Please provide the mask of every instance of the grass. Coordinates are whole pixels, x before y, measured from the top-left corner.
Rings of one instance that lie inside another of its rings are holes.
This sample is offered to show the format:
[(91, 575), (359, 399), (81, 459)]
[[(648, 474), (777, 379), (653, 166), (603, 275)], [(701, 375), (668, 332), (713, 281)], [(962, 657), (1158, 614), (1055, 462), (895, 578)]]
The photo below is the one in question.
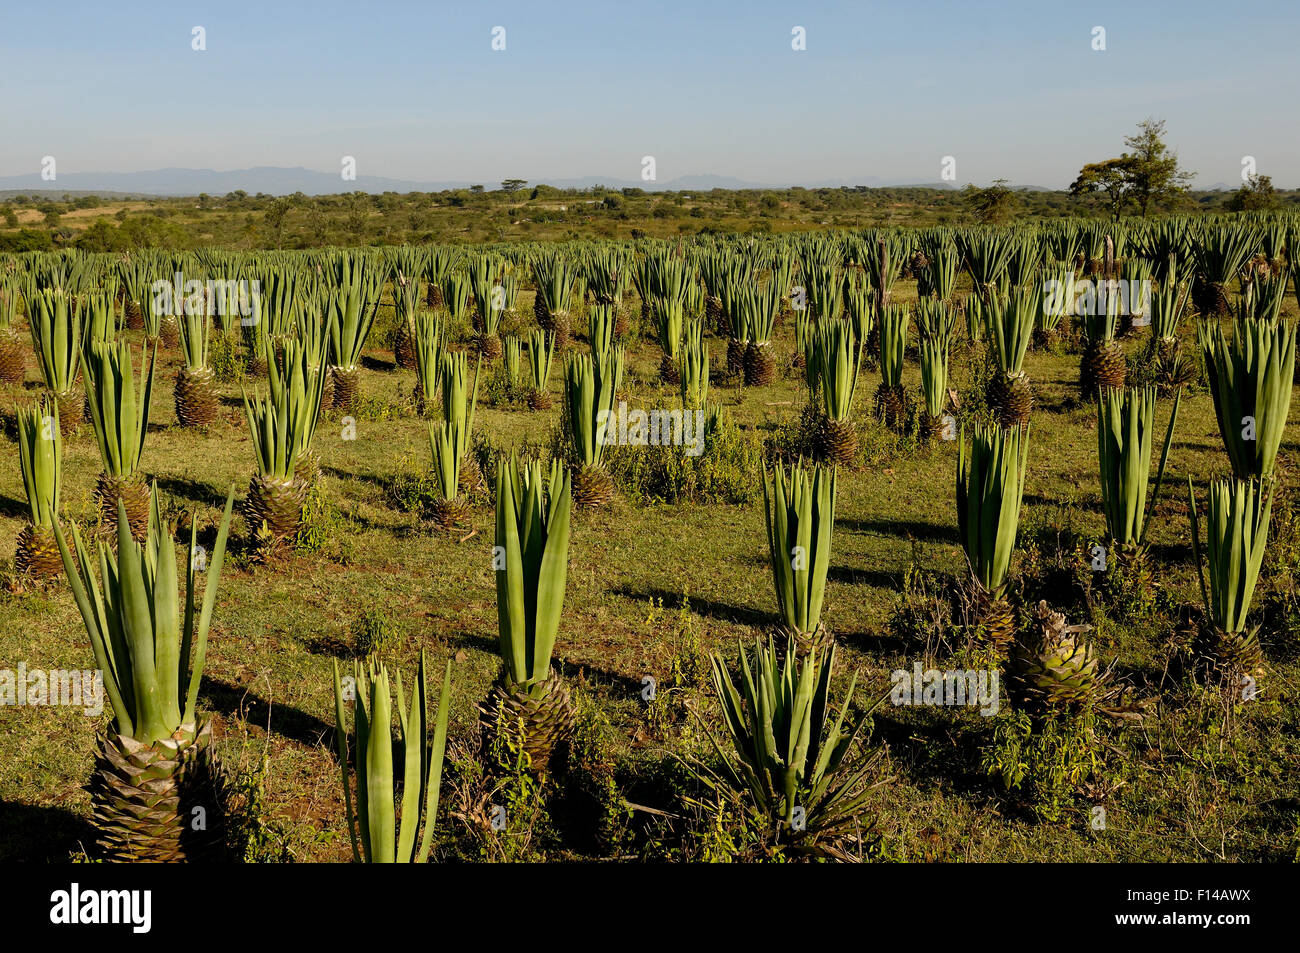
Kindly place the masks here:
[[(477, 707), (498, 671), (490, 501), (480, 497), (461, 536), (434, 535), (394, 502), (389, 488), (397, 475), (428, 466), (427, 426), (405, 404), (416, 379), (376, 349), (362, 379), (366, 402), (349, 441), (336, 417), (322, 423), (315, 440), (326, 474), (313, 515), (313, 544), (268, 568), (233, 560), (222, 577), (199, 707), (211, 714), (224, 758), (242, 772), (248, 801), (261, 805), (250, 857), (342, 862), (350, 856), (333, 747), (332, 659), (350, 657), (359, 641), (377, 639), (386, 658), (411, 673), (420, 648), (429, 651), (431, 672), (454, 658), (451, 730), (454, 757), (440, 813), (438, 857), (704, 857), (712, 818), (697, 819), (688, 837), (644, 809), (679, 814), (683, 782), (673, 756), (703, 750), (694, 710), (716, 726), (716, 708), (697, 674), (700, 651), (730, 652), (776, 620), (761, 505), (629, 505), (576, 516), (557, 661), (585, 712), (577, 770), (559, 781), (549, 830), (513, 831), (508, 842), (483, 834), (466, 753), (476, 749)], [(1274, 860), (1295, 857), (1300, 821), (1293, 780), (1300, 761), (1297, 646), (1279, 609), (1262, 635), (1273, 666), (1258, 700), (1232, 708), (1176, 677), (1159, 686), (1178, 604), (1195, 600), (1184, 484), (1228, 473), (1209, 397), (1201, 390), (1185, 401), (1152, 534), (1161, 599), (1154, 618), (1121, 624), (1096, 609), (1099, 645), (1147, 702), (1142, 724), (1099, 722), (1095, 751), (1100, 764), (1054, 822), (1040, 821), (979, 767), (994, 727), (974, 712), (885, 706), (875, 715), (869, 744), (887, 749), (872, 802), (886, 858), (913, 860)], [(925, 637), (896, 624), (906, 578), (963, 574), (954, 507), (955, 443), (920, 451), (869, 419), (878, 373), (864, 373), (856, 405), (864, 443), (858, 466), (841, 476), (825, 621), (842, 647), (839, 683), (860, 669), (857, 703), (867, 705), (888, 690), (890, 672), (921, 658)], [(1073, 401), (1078, 355), (1032, 352), (1025, 365), (1037, 391), (1020, 547), (1026, 606), (1044, 597), (1076, 617), (1088, 611), (1082, 588), (1061, 586), (1044, 570), (1059, 539), (1099, 540), (1103, 527), (1096, 481), (1095, 414)], [(90, 844), (87, 793), (97, 721), (70, 709), (27, 707), (5, 711), (0, 728), (0, 859), (62, 859)], [(174, 426), (170, 383), (180, 356), (170, 351), (160, 372), (143, 466), (173, 503), (211, 525), (232, 482), (242, 496), (254, 466), (235, 386), (224, 384), (222, 417), (206, 434)], [(93, 664), (79, 617), (62, 580), (0, 594), (0, 668), (88, 668)], [(758, 442), (798, 415), (803, 402), (801, 379), (793, 372), (765, 390), (713, 387), (741, 430)], [(497, 448), (547, 444), (560, 418), (558, 372), (553, 411), (480, 405), (475, 428)], [(72, 520), (93, 521), (92, 488), (100, 463), (87, 425), (65, 449), (64, 501)], [(9, 428), (0, 453), (0, 550), (11, 554), (22, 524), (23, 492)], [(659, 349), (643, 341), (629, 352), (630, 393), (654, 403)], [(1255, 610), (1277, 597), (1294, 560), (1261, 585)], [(954, 387), (970, 381), (975, 356), (960, 348), (953, 362)], [(647, 674), (674, 691), (655, 706), (640, 697)], [(31, 366), (26, 391), (0, 394), (4, 414), (37, 390)], [(1287, 439), (1278, 465), (1290, 487), (1297, 442)], [(784, 364), (792, 349), (788, 320), (777, 343)], [(920, 372), (911, 360), (903, 382), (917, 396)], [(1105, 807), (1106, 829), (1093, 830), (1096, 805)], [(1281, 505), (1274, 515), (1275, 535), (1291, 511)]]

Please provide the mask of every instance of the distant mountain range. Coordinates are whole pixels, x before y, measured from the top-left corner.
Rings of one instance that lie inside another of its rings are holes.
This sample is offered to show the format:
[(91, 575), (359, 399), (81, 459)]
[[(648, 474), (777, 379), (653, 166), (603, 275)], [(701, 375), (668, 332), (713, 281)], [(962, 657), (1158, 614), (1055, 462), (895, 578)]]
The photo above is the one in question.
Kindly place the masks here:
[[(466, 188), (477, 184), (489, 189), (500, 188), (497, 182), (447, 181), (420, 181), (361, 175), (354, 180), (342, 180), (339, 174), (307, 169), (265, 166), (229, 171), (175, 168), (133, 172), (61, 173), (55, 182), (44, 181), (38, 173), (0, 177), (0, 193), (84, 193), (142, 196), (196, 196), (200, 194), (223, 195), (240, 189), (250, 194), (287, 195), (297, 193), (316, 195), (361, 191), (371, 193), (392, 192), (433, 192)], [(698, 174), (657, 182), (594, 176), (574, 178), (529, 180), (529, 186), (543, 184), (563, 189), (584, 189), (599, 185), (614, 188), (638, 187), (650, 191), (692, 191), (784, 188), (797, 185), (809, 188), (834, 188), (839, 186), (957, 188), (953, 183), (920, 183), (863, 176), (846, 181), (829, 180), (777, 183), (759, 183), (723, 175)], [(1039, 186), (1016, 187), (1039, 191)]]

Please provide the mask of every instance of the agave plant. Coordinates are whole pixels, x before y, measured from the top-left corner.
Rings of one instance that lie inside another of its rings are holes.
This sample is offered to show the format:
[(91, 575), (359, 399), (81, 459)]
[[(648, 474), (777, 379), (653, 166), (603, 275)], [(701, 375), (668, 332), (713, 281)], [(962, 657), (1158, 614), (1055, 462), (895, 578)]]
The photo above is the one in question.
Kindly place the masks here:
[(680, 353), (679, 384), (683, 408), (704, 409), (707, 405), (709, 386), (709, 353), (708, 346), (703, 337), (703, 320), (687, 321), (684, 342)]
[(534, 329), (529, 333), (528, 346), (530, 388), (527, 397), (528, 406), (534, 411), (550, 409), (552, 403), (548, 388), (550, 375), (555, 353), (555, 333)]
[(330, 349), (331, 345), (328, 324), (324, 317), (322, 300), (317, 299), (302, 306), (298, 312), (296, 340), (302, 345), (308, 369), (319, 376), (322, 390), (321, 411), (333, 405), (333, 375), (330, 371)]
[(875, 293), (869, 283), (858, 277), (848, 281), (844, 291), (844, 300), (847, 314), (858, 340), (865, 343), (870, 342), (876, 327), (877, 310)]
[[(232, 486), (210, 557), (197, 545), (198, 519), (191, 519), (189, 550), (184, 562), (186, 583), (183, 603), (178, 593), (177, 552), (161, 519), (155, 490), (146, 538), (138, 543), (129, 533), (126, 510), (119, 503), (116, 549), (100, 540), (94, 558), (78, 530), (73, 526), (71, 549), (56, 518), (54, 536), (113, 711), (111, 727), (100, 737), (90, 792), (99, 845), (107, 859), (121, 861), (171, 861), (220, 857), (224, 834), (216, 771), (210, 759), (210, 725), (197, 714), (197, 699), (206, 656), (208, 634), (219, 586), (233, 503)], [(201, 570), (207, 575), (201, 607), (196, 604), (196, 578)], [(206, 813), (206, 826), (191, 823), (200, 808)], [(93, 564), (99, 564), (102, 582), (96, 582)]]
[(399, 268), (393, 283), (393, 292), (395, 319), (395, 328), (393, 336), (394, 363), (399, 367), (413, 370), (416, 366), (415, 322), (418, 311), (419, 295), (418, 280)]
[(430, 309), (444, 306), (442, 292), (443, 282), (460, 261), (460, 252), (448, 246), (434, 246), (429, 249), (424, 259), (425, 269), (425, 277), (428, 283), (426, 304)]
[(946, 231), (922, 240), (921, 245), (924, 261), (917, 273), (918, 293), (921, 298), (929, 297), (943, 303), (951, 300), (956, 284), (956, 277), (962, 258), (950, 232)]
[(979, 227), (965, 231), (961, 237), (962, 250), (976, 293), (987, 301), (1004, 292), (1008, 277), (1008, 269), (1015, 250), (1015, 233), (1008, 230)]
[(1227, 287), (1233, 279), (1238, 277), (1257, 246), (1259, 237), (1252, 229), (1236, 225), (1209, 224), (1203, 227), (1193, 241), (1196, 266), (1196, 272), (1192, 293), (1193, 300), (1203, 316), (1219, 316), (1231, 313)]
[(1004, 430), (977, 425), (970, 446), (966, 443), (964, 427), (959, 448), (956, 485), (959, 534), (974, 579), (979, 626), (984, 639), (1001, 655), (1011, 642), (1015, 628), (1014, 611), (1005, 596), (1018, 526), (1027, 463), (1029, 427)]
[(1238, 300), (1237, 315), (1242, 320), (1249, 317), (1264, 321), (1277, 321), (1281, 316), (1285, 301), (1287, 287), (1289, 283), (1289, 274), (1285, 268), (1275, 274), (1270, 272), (1264, 275), (1258, 275), (1243, 283), (1244, 289)]
[(246, 368), (252, 377), (264, 377), (273, 356), (274, 348), (271, 333), (271, 323), (267, 316), (267, 310), (264, 298), (258, 293), (251, 298), (249, 308), (249, 315), (240, 321), (240, 335), (244, 351)]
[(483, 721), (490, 730), (506, 732), (527, 756), (534, 771), (544, 772), (555, 744), (574, 730), (575, 714), (568, 690), (550, 664), (560, 624), (566, 585), (572, 502), (570, 478), (554, 460), (548, 472), (535, 460), (520, 468), (512, 452), (508, 463), (497, 468), (494, 566), (496, 581), (500, 655), (503, 661), (501, 676), (481, 708)]
[(904, 266), (911, 257), (911, 239), (899, 232), (877, 231), (872, 237), (851, 244), (854, 256), (861, 266), (879, 315), (891, 300), (893, 284), (901, 274)]
[(1036, 347), (1049, 349), (1053, 347), (1068, 328), (1067, 314), (1069, 310), (1068, 304), (1072, 302), (1075, 285), (1075, 275), (1072, 264), (1057, 263), (1046, 267), (1044, 271), (1042, 306), (1034, 331), (1033, 341)]
[(515, 394), (520, 380), (523, 363), (523, 341), (516, 335), (510, 335), (503, 338), (503, 369), (507, 386), (511, 394)]
[(475, 343), (481, 355), (490, 362), (499, 358), (501, 353), (499, 330), (502, 315), (505, 309), (505, 299), (504, 290), (496, 278), (501, 266), (499, 261), (488, 255), (480, 255), (471, 260), (469, 278), (474, 295), (475, 309), (475, 329), (477, 333)]
[(1050, 711), (1067, 712), (1077, 710), (1098, 699), (1106, 674), (1100, 670), (1099, 660), (1091, 644), (1083, 635), (1092, 627), (1088, 625), (1067, 625), (1064, 614), (1053, 611), (1043, 599), (1036, 608), (1032, 622), (1023, 636), (1017, 637), (1008, 666), (1013, 697), (1037, 716)]
[(906, 308), (892, 304), (884, 307), (880, 314), (879, 336), (881, 380), (876, 396), (876, 414), (888, 427), (901, 431), (905, 425), (907, 412), (905, 394), (902, 383), (902, 373), (906, 349), (910, 316)]
[(588, 282), (588, 286), (594, 297), (595, 302), (599, 305), (611, 306), (616, 319), (619, 314), (631, 274), (625, 253), (617, 248), (604, 245), (596, 247), (587, 259), (585, 272)]
[(764, 470), (763, 486), (770, 561), (775, 586), (781, 633), (804, 648), (820, 646), (828, 637), (821, 619), (831, 548), (836, 496), (836, 475), (833, 469), (818, 467), (807, 469), (796, 463), (788, 472), (778, 466), (772, 475)]
[(21, 296), (18, 281), (5, 273), (0, 276), (0, 384), (22, 385), (25, 377), (26, 353), (25, 346), (15, 327), (18, 314), (18, 304)]
[(1146, 543), (1150, 514), (1159, 495), (1181, 400), (1181, 392), (1175, 400), (1164, 440), (1153, 492), (1148, 505), (1147, 495), (1153, 444), (1157, 392), (1154, 387), (1123, 391), (1104, 391), (1099, 398), (1097, 408), (1099, 474), (1102, 506), (1111, 543), (1107, 566), (1120, 568), (1129, 574), (1137, 592), (1150, 590)]
[(54, 534), (61, 503), (62, 469), (62, 438), (51, 405), (42, 402), (29, 407), (19, 407), (17, 413), (17, 427), (20, 467), (30, 518), (18, 536), (14, 568), (21, 574), (30, 574), (39, 578), (55, 576), (62, 570), (62, 563)]
[(144, 313), (151, 305), (151, 289), (152, 279), (150, 263), (139, 253), (132, 253), (123, 257), (117, 264), (117, 272), (123, 291), (124, 326), (133, 330), (140, 330), (144, 328)]
[(832, 263), (823, 260), (804, 264), (805, 291), (808, 309), (813, 316), (822, 321), (839, 318), (843, 312), (843, 297), (845, 278), (843, 271)]
[[(257, 542), (262, 555), (267, 556), (282, 543), (295, 539), (301, 526), (303, 508), (311, 485), (300, 475), (316, 424), (318, 413), (300, 375), (286, 375), (286, 379), (272, 387), (268, 397), (242, 395), (257, 469), (250, 481), (244, 511), (246, 521)], [(320, 394), (321, 384), (316, 381), (314, 394)]]
[[(336, 660), (334, 666), (336, 737), (345, 804), (354, 861), (372, 863), (422, 863), (428, 861), (437, 814), (450, 708), (451, 662), (447, 664), (439, 700), (431, 745), (429, 739), (428, 695), (425, 656), (422, 650), (409, 708), (405, 706), (402, 673), (395, 673), (398, 738), (392, 736), (392, 700), (388, 668), (372, 660), (353, 663), (350, 692), (345, 692)], [(345, 694), (352, 694), (356, 703), (354, 719), (356, 740), (350, 760), (345, 712)], [(394, 748), (403, 755), (401, 778), (394, 773)], [(355, 808), (353, 801), (351, 775), (355, 777)]]
[(962, 306), (966, 321), (967, 335), (969, 343), (973, 346), (981, 343), (989, 336), (990, 330), (989, 308), (984, 299), (978, 294), (972, 294), (965, 297)]
[(558, 253), (552, 253), (540, 257), (534, 261), (534, 279), (537, 291), (534, 302), (534, 312), (540, 329), (554, 333), (556, 351), (563, 351), (568, 343), (570, 332), (570, 313), (574, 273), (564, 256)]
[(1168, 276), (1151, 300), (1151, 319), (1152, 333), (1146, 353), (1146, 361), (1154, 370), (1156, 380), (1162, 394), (1168, 394), (1190, 382), (1196, 374), (1196, 367), (1182, 356), (1179, 329), (1190, 294), (1190, 285), (1177, 283), (1174, 267), (1170, 266)]
[(831, 686), (836, 650), (834, 644), (801, 656), (792, 640), (782, 649), (758, 639), (752, 663), (744, 651), (739, 651), (740, 682), (734, 682), (721, 656), (711, 656), (713, 682), (721, 704), (731, 751), (728, 755), (710, 732), (710, 739), (721, 762), (720, 772), (702, 766), (695, 772), (712, 787), (724, 787), (751, 799), (753, 808), (776, 826), (772, 833), (775, 843), (788, 843), (793, 853), (851, 860), (843, 845), (861, 825), (859, 816), (871, 789), (865, 779), (876, 757), (853, 757), (870, 710), (849, 714), (858, 678), (855, 672), (835, 714)]
[(747, 310), (744, 321), (749, 333), (745, 352), (744, 375), (745, 384), (751, 386), (766, 386), (776, 378), (776, 362), (772, 352), (771, 342), (774, 335), (776, 315), (780, 307), (780, 288), (775, 282), (769, 281), (752, 287), (752, 294), (741, 296), (740, 301)]
[(76, 308), (74, 299), (65, 291), (45, 289), (27, 296), (30, 330), (34, 348), (38, 357), (46, 389), (56, 404), (62, 436), (66, 438), (75, 433), (83, 413), (82, 403), (75, 394), (82, 354), (81, 345), (83, 337), (82, 309)]
[(111, 344), (116, 341), (118, 328), (121, 322), (113, 291), (96, 291), (84, 295), (77, 300), (75, 307), (81, 312), (83, 335), (81, 343), (83, 364), (89, 360), (92, 349), (97, 344)]
[(1258, 639), (1258, 627), (1249, 630), (1247, 623), (1250, 607), (1265, 554), (1274, 487), (1256, 479), (1211, 481), (1207, 497), (1205, 539), (1202, 546), (1198, 508), (1190, 476), (1188, 490), (1194, 548), (1205, 614), (1194, 640), (1194, 651), (1203, 660), (1231, 680), (1262, 675), (1263, 656)]
[(728, 345), (726, 365), (728, 375), (738, 377), (744, 374), (745, 360), (751, 336), (751, 330), (749, 326), (749, 310), (744, 302), (750, 279), (733, 275), (724, 280), (722, 290), (723, 311), (726, 317), (728, 334)]
[(1287, 321), (1261, 321), (1253, 319), (1235, 320), (1231, 343), (1220, 326), (1203, 323), (1200, 328), (1201, 347), (1220, 432), (1234, 475), (1239, 479), (1271, 477), (1289, 412), (1295, 363), (1296, 327)]
[(436, 395), (441, 394), (442, 384), (443, 357), (448, 354), (445, 338), (445, 328), (440, 318), (428, 311), (417, 315), (414, 321), (414, 357), (417, 380), (414, 396), (419, 413), (427, 416), (435, 405)]
[(429, 426), (429, 437), (438, 494), (433, 506), (432, 520), (439, 529), (450, 530), (462, 520), (467, 504), (467, 496), (480, 481), (481, 475), (471, 451), (473, 426), (477, 403), (479, 374), (481, 368), (482, 354), (478, 359), (471, 388), (466, 354), (445, 354), (442, 375), (443, 422)]
[(608, 505), (613, 495), (613, 482), (603, 464), (603, 453), (617, 402), (616, 392), (622, 381), (624, 362), (624, 351), (620, 345), (604, 360), (595, 360), (585, 355), (572, 355), (565, 369), (565, 419), (576, 456), (572, 490), (574, 503), (582, 507), (599, 507)]
[(939, 438), (944, 428), (943, 419), (948, 400), (948, 362), (950, 345), (956, 320), (956, 312), (942, 299), (933, 301), (922, 300), (919, 307), (917, 324), (920, 334), (919, 355), (923, 411), (920, 416), (919, 431), (921, 438), (928, 442)]
[(598, 302), (591, 307), (588, 317), (589, 324), (588, 335), (592, 356), (598, 359), (612, 349), (617, 336), (616, 330), (618, 321), (617, 307), (613, 304)]
[(90, 406), (93, 426), (103, 468), (95, 489), (95, 495), (104, 524), (112, 533), (121, 503), (129, 517), (131, 534), (138, 540), (143, 540), (148, 530), (150, 490), (140, 471), (140, 460), (148, 430), (149, 415), (157, 356), (155, 352), (146, 372), (143, 350), (138, 386), (133, 380), (132, 349), (126, 341), (113, 344), (95, 343), (86, 361), (87, 397)]
[(989, 299), (989, 324), (992, 335), (992, 349), (997, 367), (988, 384), (987, 399), (996, 419), (1004, 427), (1017, 427), (1027, 425), (1033, 404), (1033, 389), (1022, 365), (1032, 338), (1036, 313), (1040, 308), (1038, 289), (1032, 285), (1020, 285), (1004, 298), (996, 294)]
[(450, 272), (443, 278), (441, 290), (443, 305), (455, 324), (459, 325), (470, 313), (470, 302), (473, 289), (468, 275), (462, 270), (457, 269)]
[(822, 417), (818, 441), (820, 459), (839, 464), (850, 464), (857, 454), (858, 436), (850, 418), (858, 381), (862, 347), (848, 322), (836, 320), (820, 322), (814, 333), (814, 359), (811, 363), (821, 382), (818, 392), (822, 402)]
[(181, 426), (199, 428), (207, 427), (217, 418), (218, 402), (214, 374), (208, 362), (208, 349), (211, 326), (210, 317), (200, 309), (197, 313), (187, 312), (180, 318), (179, 329), (183, 362), (177, 373), (174, 390), (175, 413)]
[(327, 295), (326, 308), (332, 358), (336, 362), (332, 368), (334, 406), (345, 411), (353, 408), (359, 389), (361, 356), (376, 313), (383, 276), (362, 257), (344, 257), (336, 263), (338, 286)]
[(665, 384), (675, 385), (679, 384), (678, 360), (683, 324), (683, 308), (680, 300), (673, 298), (652, 297), (651, 302), (651, 313), (656, 331), (656, 336), (662, 353), (660, 365), (660, 378)]
[(312, 448), (314, 434), (320, 419), (327, 375), (322, 372), (320, 364), (314, 361), (309, 348), (300, 342), (291, 339), (283, 342), (279, 360), (271, 364), (268, 370), (269, 395), (272, 405), (286, 405), (290, 416), (301, 422), (297, 425), (301, 434), (301, 444), (293, 465), (296, 479), (310, 487), (320, 478), (319, 456)]
[(1078, 305), (1083, 308), (1082, 322), (1085, 344), (1080, 365), (1080, 389), (1084, 399), (1090, 399), (1102, 391), (1123, 389), (1127, 371), (1125, 355), (1116, 339), (1121, 301), (1117, 282), (1108, 280), (1095, 283), (1095, 290), (1083, 296)]

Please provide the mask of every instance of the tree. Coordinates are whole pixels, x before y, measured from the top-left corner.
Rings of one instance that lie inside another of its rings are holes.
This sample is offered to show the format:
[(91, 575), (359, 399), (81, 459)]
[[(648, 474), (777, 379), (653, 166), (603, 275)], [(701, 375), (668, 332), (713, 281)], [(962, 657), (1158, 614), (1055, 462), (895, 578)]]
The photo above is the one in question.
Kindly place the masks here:
[(979, 188), (972, 184), (967, 185), (962, 193), (967, 205), (981, 224), (1000, 224), (1009, 218), (1016, 204), (1015, 194), (1007, 185), (1007, 179), (996, 179), (989, 187)]
[(513, 193), (523, 188), (527, 185), (527, 180), (518, 178), (509, 178), (501, 181), (501, 190), (509, 193)]
[(264, 223), (271, 233), (275, 247), (279, 249), (282, 245), (284, 220), (291, 206), (291, 201), (285, 198), (275, 199), (267, 208), (264, 217)]
[(1164, 140), (1165, 121), (1149, 117), (1138, 124), (1138, 133), (1125, 138), (1125, 146), (1131, 151), (1122, 154), (1120, 159), (1128, 163), (1125, 169), (1126, 192), (1128, 197), (1137, 204), (1143, 218), (1153, 203), (1170, 200), (1186, 192), (1194, 174), (1180, 169), (1176, 153), (1170, 151)]
[(1128, 160), (1118, 158), (1085, 165), (1070, 188), (1070, 193), (1077, 197), (1085, 197), (1100, 193), (1105, 196), (1105, 203), (1114, 221), (1119, 219), (1123, 205), (1128, 201), (1127, 188)]
[(12, 207), (6, 205), (2, 212), (6, 227), (12, 228), (16, 228), (19, 223), (16, 213)]
[(1280, 202), (1272, 185), (1270, 176), (1252, 174), (1248, 179), (1226, 203), (1227, 209), (1232, 212), (1270, 210), (1280, 207)]

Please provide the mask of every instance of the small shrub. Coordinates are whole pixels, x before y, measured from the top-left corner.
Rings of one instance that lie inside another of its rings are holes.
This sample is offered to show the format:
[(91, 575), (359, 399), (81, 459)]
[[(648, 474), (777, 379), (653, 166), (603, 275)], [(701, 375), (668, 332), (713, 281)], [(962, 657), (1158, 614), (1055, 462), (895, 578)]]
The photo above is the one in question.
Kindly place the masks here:
[(1095, 716), (1090, 709), (1074, 714), (1051, 714), (1037, 721), (1024, 711), (1004, 711), (995, 717), (993, 740), (983, 753), (983, 768), (990, 776), (999, 780), (1005, 791), (1021, 796), (1024, 803), (1041, 821), (1057, 821), (1069, 806), (1077, 789), (1096, 771), (1098, 764), (1095, 749)]
[(223, 383), (240, 383), (246, 375), (246, 364), (241, 353), (237, 337), (215, 332), (210, 337), (208, 354), (209, 364), (217, 381)]
[(303, 510), (303, 520), (294, 543), (295, 552), (301, 555), (307, 555), (320, 553), (345, 538), (352, 528), (352, 522), (341, 509), (328, 499), (318, 483), (309, 490)]
[(762, 452), (758, 440), (724, 417), (722, 422), (704, 438), (704, 451), (697, 456), (688, 455), (683, 446), (607, 447), (606, 465), (623, 495), (636, 505), (689, 503), (702, 504), (744, 504), (756, 499), (761, 492), (760, 479)]
[(385, 655), (396, 646), (400, 635), (394, 625), (382, 611), (375, 609), (368, 609), (352, 623), (353, 646), (357, 656), (364, 658), (373, 655)]

